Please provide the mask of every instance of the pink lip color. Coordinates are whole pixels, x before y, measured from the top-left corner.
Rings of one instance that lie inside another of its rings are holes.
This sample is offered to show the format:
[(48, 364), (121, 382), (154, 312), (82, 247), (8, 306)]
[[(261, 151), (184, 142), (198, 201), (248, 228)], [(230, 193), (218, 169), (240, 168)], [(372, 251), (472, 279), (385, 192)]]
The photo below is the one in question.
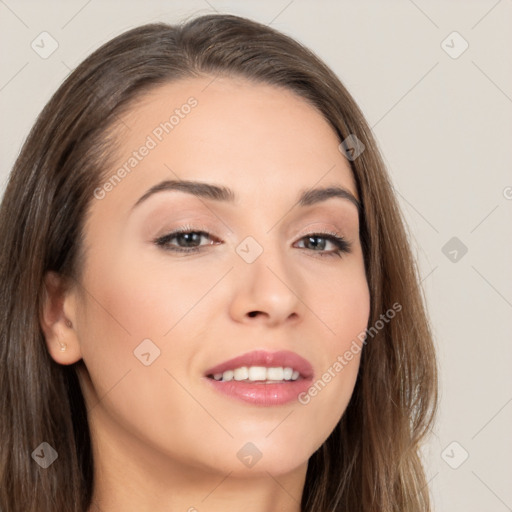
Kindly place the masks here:
[[(313, 369), (309, 362), (295, 353), (288, 351), (270, 352), (258, 350), (243, 355), (222, 363), (204, 372), (206, 381), (218, 391), (232, 397), (255, 405), (268, 406), (285, 404), (297, 399), (299, 394), (306, 391), (312, 383)], [(267, 384), (262, 381), (251, 382), (234, 380), (223, 382), (206, 377), (243, 366), (290, 367), (299, 372), (300, 376), (297, 381), (284, 381), (280, 383)]]

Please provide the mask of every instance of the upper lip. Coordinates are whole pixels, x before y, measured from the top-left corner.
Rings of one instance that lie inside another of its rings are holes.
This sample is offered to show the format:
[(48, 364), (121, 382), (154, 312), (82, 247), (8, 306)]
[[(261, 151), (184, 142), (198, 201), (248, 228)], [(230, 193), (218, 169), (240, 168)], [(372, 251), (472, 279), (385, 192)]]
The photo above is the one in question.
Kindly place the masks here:
[(242, 367), (261, 366), (269, 368), (272, 367), (290, 367), (298, 371), (301, 377), (306, 379), (313, 377), (313, 367), (306, 359), (291, 351), (282, 351), (272, 352), (264, 350), (255, 350), (223, 362), (209, 369), (205, 373), (206, 376), (222, 373), (228, 370), (232, 370)]

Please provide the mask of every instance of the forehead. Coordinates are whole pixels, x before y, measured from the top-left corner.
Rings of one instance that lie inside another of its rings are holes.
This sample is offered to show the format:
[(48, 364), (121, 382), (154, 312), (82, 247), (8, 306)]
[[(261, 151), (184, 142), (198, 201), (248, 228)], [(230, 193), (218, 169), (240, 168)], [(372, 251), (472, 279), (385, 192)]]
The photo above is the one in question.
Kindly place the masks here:
[[(202, 77), (182, 80), (159, 86), (141, 97), (119, 121), (116, 134), (119, 144), (115, 167), (109, 170), (111, 175), (123, 167), (123, 197), (129, 196), (132, 203), (140, 192), (165, 179), (190, 179), (227, 184), (237, 192), (239, 196), (256, 202), (270, 198), (269, 192), (302, 189), (319, 185), (340, 184), (358, 197), (351, 169), (346, 159), (338, 149), (339, 141), (335, 132), (319, 111), (305, 100), (291, 91), (277, 86), (252, 82), (243, 78)], [(111, 196), (121, 200), (120, 187), (116, 186)]]

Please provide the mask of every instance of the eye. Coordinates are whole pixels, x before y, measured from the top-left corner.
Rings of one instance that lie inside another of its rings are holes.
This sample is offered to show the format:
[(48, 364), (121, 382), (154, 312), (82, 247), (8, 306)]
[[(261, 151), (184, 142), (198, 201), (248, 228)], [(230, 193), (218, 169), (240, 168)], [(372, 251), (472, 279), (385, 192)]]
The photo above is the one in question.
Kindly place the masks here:
[[(332, 232), (325, 233), (321, 232), (317, 233), (312, 233), (303, 237), (300, 241), (306, 241), (306, 245), (311, 247), (304, 247), (305, 249), (309, 249), (313, 252), (317, 252), (319, 256), (336, 256), (341, 257), (343, 253), (350, 253), (351, 248), (349, 242), (345, 240), (342, 236)], [(325, 250), (325, 246), (329, 244), (333, 245), (335, 249), (328, 251)]]
[[(193, 228), (189, 226), (183, 226), (168, 234), (154, 240), (154, 243), (165, 250), (176, 252), (181, 252), (185, 253), (198, 252), (199, 248), (205, 245), (212, 245), (218, 241), (216, 238), (214, 242), (212, 236), (202, 228)], [(211, 239), (210, 243), (201, 245), (201, 240), (204, 238)]]

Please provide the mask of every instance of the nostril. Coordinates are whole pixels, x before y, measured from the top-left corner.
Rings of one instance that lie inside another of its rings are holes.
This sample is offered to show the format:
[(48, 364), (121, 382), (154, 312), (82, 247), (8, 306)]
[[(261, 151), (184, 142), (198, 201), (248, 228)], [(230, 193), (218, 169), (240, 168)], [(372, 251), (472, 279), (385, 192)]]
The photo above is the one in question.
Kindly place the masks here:
[(253, 317), (259, 314), (260, 313), (262, 312), (256, 311), (250, 311), (252, 312), (248, 313), (249, 317)]

